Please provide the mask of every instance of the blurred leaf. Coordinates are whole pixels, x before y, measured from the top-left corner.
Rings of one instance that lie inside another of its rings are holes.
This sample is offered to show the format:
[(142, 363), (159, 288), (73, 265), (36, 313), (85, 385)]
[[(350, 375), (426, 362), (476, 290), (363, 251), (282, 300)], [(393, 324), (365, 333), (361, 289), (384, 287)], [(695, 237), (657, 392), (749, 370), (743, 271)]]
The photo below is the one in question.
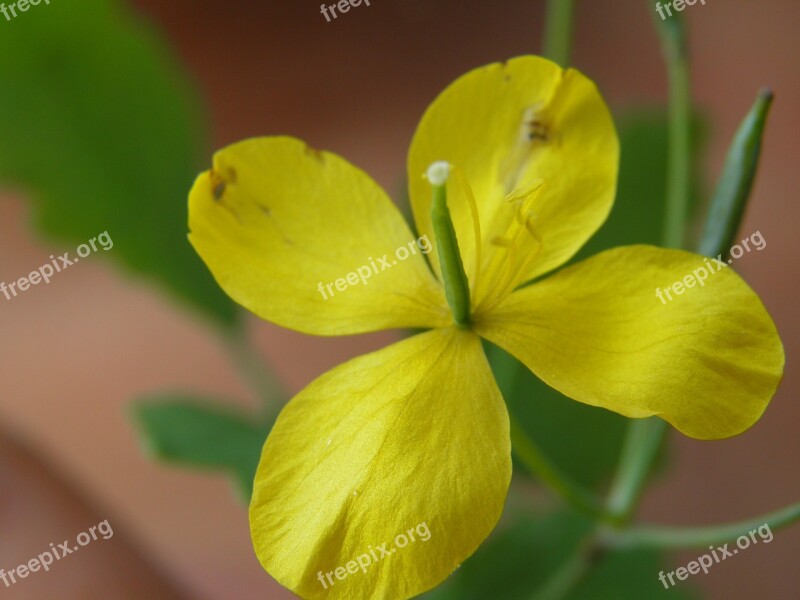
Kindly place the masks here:
[[(540, 516), (519, 516), (488, 540), (440, 587), (423, 596), (424, 600), (484, 600), (488, 598), (501, 598), (505, 600), (529, 600), (568, 559), (591, 529), (591, 523), (582, 517), (571, 513), (559, 513)], [(658, 574), (664, 567), (657, 552), (616, 552), (605, 556), (564, 600), (652, 600), (662, 598), (674, 600), (686, 600), (695, 598), (687, 581), (667, 591), (658, 579)]]
[(7, 23), (3, 18), (0, 50), (0, 179), (30, 190), (39, 227), (49, 237), (78, 245), (107, 230), (115, 245), (108, 255), (135, 272), (155, 279), (167, 289), (222, 323), (233, 324), (237, 312), (187, 243), (187, 194), (202, 162), (203, 130), (195, 97), (177, 63), (151, 29), (135, 19), (119, 2), (110, 0), (59, 1), (48, 5), (42, 3)]
[(167, 396), (134, 403), (133, 415), (146, 448), (156, 459), (202, 469), (224, 471), (233, 475), (245, 499), (251, 498), (254, 476), (269, 429), (266, 425), (256, 423), (253, 418), (233, 411), (222, 405), (181, 396)]
[[(667, 169), (668, 123), (666, 114), (662, 111), (650, 110), (639, 110), (617, 118), (621, 148), (621, 161), (616, 199), (608, 220), (569, 263), (577, 262), (604, 250), (623, 245), (646, 244), (661, 246), (666, 199)], [(694, 115), (692, 122), (693, 156), (701, 156), (706, 134), (706, 122), (700, 115)], [(698, 168), (695, 164), (695, 171), (691, 175), (692, 195), (690, 199), (690, 209), (694, 210), (699, 206), (703, 188)]]
[(623, 551), (609, 554), (592, 570), (587, 578), (570, 594), (563, 600), (657, 600), (661, 598), (672, 600), (692, 600), (702, 597), (689, 581), (677, 582), (676, 586), (666, 589), (657, 577), (662, 570), (673, 571), (678, 565), (668, 568), (662, 556), (657, 551)]
[[(490, 348), (489, 353), (490, 361), (510, 411), (553, 463), (577, 482), (590, 487), (597, 487), (613, 473), (620, 452), (627, 419), (615, 413), (573, 401), (542, 382), (516, 360), (498, 348)], [(667, 122), (665, 114), (642, 114), (621, 120), (620, 137), (622, 151), (617, 198), (609, 219), (572, 262), (577, 261), (611, 247), (639, 243), (658, 244), (662, 228), (666, 180), (667, 136)]]
[(665, 204), (667, 173), (666, 169), (668, 132), (667, 115), (661, 112), (642, 112), (618, 119), (621, 150), (621, 160), (616, 199), (608, 220), (571, 262), (576, 262), (604, 250), (619, 246), (644, 243), (660, 245)]
[(591, 522), (573, 514), (551, 514), (544, 516), (522, 516), (507, 524), (486, 541), (443, 585), (422, 597), (426, 600), (484, 600), (488, 598), (501, 598), (505, 600), (529, 600), (533, 594), (562, 563), (566, 561), (578, 543), (591, 530)]
[[(514, 358), (497, 347), (489, 347), (487, 354), (510, 412), (552, 463), (576, 482), (588, 487), (596, 487), (607, 479), (613, 472), (621, 448), (626, 419), (612, 412), (580, 403), (568, 398), (542, 382)], [(513, 371), (517, 379), (501, 373)]]

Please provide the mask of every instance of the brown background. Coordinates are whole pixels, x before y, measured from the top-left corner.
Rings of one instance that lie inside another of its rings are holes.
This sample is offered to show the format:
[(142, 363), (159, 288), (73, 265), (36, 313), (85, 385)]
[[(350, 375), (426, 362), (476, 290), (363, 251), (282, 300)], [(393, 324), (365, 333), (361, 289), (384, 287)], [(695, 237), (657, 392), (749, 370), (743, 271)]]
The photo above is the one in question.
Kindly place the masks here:
[[(36, 574), (0, 594), (11, 599), (105, 598), (122, 584), (132, 597), (161, 597), (134, 587), (148, 581), (159, 587), (154, 575), (139, 576), (122, 538), (127, 538), (191, 597), (209, 600), (291, 598), (260, 569), (250, 548), (245, 511), (234, 501), (226, 481), (164, 468), (142, 458), (124, 410), (131, 399), (153, 391), (179, 389), (224, 395), (252, 407), (247, 393), (205, 325), (146, 285), (126, 279), (98, 257), (9, 303), (0, 298), (0, 420), (92, 501), (93, 513), (66, 499), (57, 484), (27, 464), (24, 452), (0, 446), (0, 566), (8, 569), (107, 517), (118, 534), (108, 542), (97, 542), (46, 575)], [(341, 154), (368, 171), (397, 198), (407, 148), (416, 123), (430, 99), (456, 76), (476, 66), (541, 49), (542, 1), (374, 0), (327, 24), (317, 2), (138, 0), (135, 7), (164, 33), (202, 90), (212, 119), (214, 148), (256, 134), (291, 134)], [(672, 435), (675, 467), (651, 489), (643, 513), (651, 521), (687, 524), (739, 519), (800, 500), (800, 425), (798, 352), (798, 180), (797, 155), (800, 107), (800, 4), (794, 0), (708, 0), (687, 9), (694, 60), (692, 77), (696, 104), (713, 119), (706, 171), (711, 179), (719, 171), (727, 143), (759, 87), (768, 84), (777, 92), (762, 167), (743, 234), (760, 230), (768, 242), (766, 250), (746, 256), (736, 264), (772, 313), (787, 349), (785, 380), (762, 421), (740, 438), (711, 444)], [(595, 80), (614, 109), (664, 101), (666, 81), (649, 12), (643, 0), (599, 0), (580, 3), (574, 63)], [(716, 598), (795, 600), (800, 592), (800, 526), (776, 533), (773, 543), (754, 547), (692, 580)], [(307, 337), (252, 319), (252, 329), (262, 352), (293, 392), (343, 359), (386, 344), (390, 334), (336, 340)], [(25, 199), (7, 192), (0, 202), (0, 279), (11, 280), (43, 263), (51, 252), (70, 249), (49, 245), (30, 234)], [(669, 559), (675, 569), (699, 554), (690, 552)]]

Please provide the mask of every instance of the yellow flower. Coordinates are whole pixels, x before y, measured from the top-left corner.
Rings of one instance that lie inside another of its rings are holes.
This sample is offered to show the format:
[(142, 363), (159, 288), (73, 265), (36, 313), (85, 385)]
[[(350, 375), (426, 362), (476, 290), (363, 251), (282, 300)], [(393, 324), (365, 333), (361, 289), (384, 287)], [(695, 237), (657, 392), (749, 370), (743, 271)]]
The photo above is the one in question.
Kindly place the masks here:
[[(602, 253), (525, 287), (520, 286), (565, 264), (603, 223), (613, 204), (618, 166), (618, 141), (610, 114), (593, 83), (581, 74), (537, 57), (523, 57), (471, 71), (449, 86), (427, 110), (413, 139), (408, 162), (411, 201), (418, 234), (414, 236), (384, 191), (364, 173), (339, 157), (287, 137), (259, 138), (232, 145), (214, 155), (213, 169), (199, 176), (190, 194), (190, 240), (224, 290), (237, 302), (263, 318), (294, 330), (317, 335), (347, 335), (389, 328), (417, 328), (429, 330), (334, 368), (306, 387), (282, 411), (263, 449), (250, 511), (252, 536), (259, 560), (275, 579), (304, 598), (410, 598), (437, 585), (478, 548), (500, 518), (511, 475), (509, 416), (480, 344), (480, 336), (512, 353), (548, 384), (575, 400), (633, 417), (660, 416), (688, 435), (705, 440), (735, 435), (759, 420), (782, 375), (783, 350), (772, 321), (755, 293), (727, 267), (666, 305), (653, 293), (708, 263), (693, 253), (642, 246), (620, 248)], [(430, 210), (437, 177), (443, 180), (469, 291), (469, 314), (458, 326), (448, 305), (438, 253), (424, 254), (427, 241), (442, 244)]]

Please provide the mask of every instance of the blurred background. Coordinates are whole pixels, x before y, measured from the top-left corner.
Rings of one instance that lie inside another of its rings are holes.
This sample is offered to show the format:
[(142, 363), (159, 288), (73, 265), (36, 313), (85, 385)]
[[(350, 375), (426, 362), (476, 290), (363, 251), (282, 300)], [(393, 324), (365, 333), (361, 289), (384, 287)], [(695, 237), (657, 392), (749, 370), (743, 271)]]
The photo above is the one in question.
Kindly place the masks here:
[[(227, 399), (229, 405), (252, 411), (259, 408), (205, 318), (148, 278), (134, 277), (111, 262), (127, 241), (99, 219), (95, 235), (108, 228), (116, 248), (96, 254), (11, 301), (0, 299), (0, 567), (8, 570), (106, 518), (114, 528), (114, 538), (94, 542), (46, 574), (37, 573), (7, 589), (0, 584), (0, 596), (16, 600), (52, 598), (195, 598), (205, 600), (292, 598), (260, 568), (251, 548), (246, 511), (226, 478), (173, 468), (148, 460), (130, 418), (130, 401), (154, 393), (174, 390)], [(319, 2), (139, 0), (128, 3), (128, 10), (161, 37), (194, 88), (207, 127), (200, 167), (209, 162), (212, 149), (255, 135), (290, 134), (344, 156), (370, 174), (401, 202), (406, 154), (416, 123), (429, 102), (453, 79), (476, 66), (541, 50), (545, 2), (534, 0), (373, 0), (328, 23), (320, 13)], [(737, 520), (800, 500), (800, 392), (798, 290), (798, 142), (800, 132), (800, 5), (795, 0), (709, 0), (684, 10), (691, 35), (693, 97), (705, 124), (701, 172), (707, 191), (720, 172), (728, 143), (762, 85), (776, 92), (759, 174), (741, 237), (759, 230), (768, 243), (764, 251), (747, 254), (735, 264), (772, 314), (787, 350), (785, 380), (760, 423), (739, 437), (721, 442), (698, 442), (671, 432), (669, 467), (648, 491), (640, 514), (647, 520), (667, 524), (701, 524)], [(595, 81), (615, 113), (666, 104), (666, 75), (649, 9), (643, 0), (579, 1), (572, 63)], [(690, 580), (711, 599), (796, 599), (800, 590), (800, 526), (793, 527)], [(248, 315), (247, 325), (257, 350), (292, 394), (344, 359), (384, 346), (395, 333), (333, 339), (314, 338), (283, 330)], [(22, 167), (0, 186), (0, 281), (12, 281), (76, 246), (65, 237), (40, 235), (34, 228), (36, 191), (26, 186)], [(0, 18), (0, 39), (44, 11), (58, 11), (71, 29), (86, 26), (76, 4), (52, 0), (8, 22)], [(24, 45), (5, 55), (5, 75), (26, 80)], [(140, 152), (165, 143), (156, 135), (137, 142), (112, 138), (106, 142)], [(57, 178), (58, 163), (71, 157), (42, 149), (40, 170)], [(43, 96), (15, 99), (41, 117), (51, 109)], [(671, 571), (700, 554), (692, 551), (666, 557)], [(23, 115), (0, 113), (0, 136)], [(3, 77), (0, 99), (13, 97), (16, 82)], [(0, 144), (0, 159), (15, 163), (17, 148)], [(563, 431), (562, 444), (580, 446), (587, 441)], [(185, 213), (185, 194), (167, 199)], [(82, 172), (81, 178), (103, 179), (104, 173)], [(64, 202), (53, 210), (69, 216), (71, 208)], [(641, 206), (661, 206), (645, 193)]]

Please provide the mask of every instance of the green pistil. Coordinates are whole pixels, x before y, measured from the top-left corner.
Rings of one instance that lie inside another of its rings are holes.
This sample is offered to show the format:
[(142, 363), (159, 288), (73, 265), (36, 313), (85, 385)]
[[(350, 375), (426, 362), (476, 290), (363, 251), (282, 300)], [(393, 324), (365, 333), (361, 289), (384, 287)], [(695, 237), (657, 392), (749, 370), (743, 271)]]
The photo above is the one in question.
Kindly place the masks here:
[(465, 328), (469, 325), (470, 307), (469, 285), (462, 262), (457, 239), (447, 202), (446, 182), (449, 175), (449, 164), (438, 161), (429, 167), (427, 176), (432, 188), (433, 196), (431, 214), (433, 229), (436, 241), (441, 271), (447, 300), (453, 314), (454, 322), (460, 327)]

